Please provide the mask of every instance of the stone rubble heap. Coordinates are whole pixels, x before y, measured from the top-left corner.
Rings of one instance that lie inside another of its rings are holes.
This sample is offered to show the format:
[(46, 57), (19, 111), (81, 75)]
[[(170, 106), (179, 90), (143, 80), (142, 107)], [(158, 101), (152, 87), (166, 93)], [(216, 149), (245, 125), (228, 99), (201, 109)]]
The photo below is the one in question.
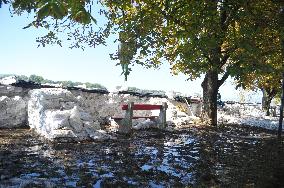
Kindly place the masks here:
[[(39, 88), (17, 87), (9, 85), (0, 85), (0, 104), (1, 108), (0, 115), (0, 128), (14, 128), (28, 125), (41, 135), (50, 140), (72, 140), (76, 141), (92, 139), (101, 140), (114, 138), (104, 130), (104, 125), (112, 125), (111, 128), (114, 132), (118, 129), (111, 117), (124, 117), (125, 111), (121, 110), (121, 105), (129, 102), (149, 104), (161, 104), (166, 101), (168, 105), (167, 116), (167, 124), (176, 127), (191, 123), (196, 123), (197, 118), (196, 115), (199, 115), (201, 110), (201, 104), (192, 104), (192, 108), (190, 112), (183, 109), (188, 109), (187, 104), (175, 101), (175, 100), (163, 97), (145, 97), (137, 96), (125, 93), (113, 93), (89, 92), (74, 89), (70, 90), (59, 88)], [(157, 126), (152, 122), (145, 119), (133, 120), (133, 129), (141, 129)], [(134, 111), (134, 116), (158, 116), (159, 110), (151, 111)], [(12, 82), (5, 80), (8, 83)]]
[[(52, 88), (48, 86), (41, 87), (41, 85), (29, 86), (33, 83), (16, 82), (12, 77), (0, 81), (0, 128), (14, 128), (28, 126), (32, 128), (41, 135), (50, 140), (57, 140), (78, 141), (91, 139), (94, 140), (102, 140), (115, 138), (111, 134), (118, 130), (118, 124), (110, 117), (124, 117), (125, 111), (121, 110), (121, 105), (130, 102), (145, 104), (161, 104), (166, 101), (168, 108), (166, 113), (168, 130), (177, 129), (186, 127), (190, 124), (200, 124), (201, 103), (192, 103), (189, 108), (183, 97), (179, 97), (179, 101), (175, 95), (160, 96), (146, 95), (138, 95), (137, 93), (125, 92), (118, 92), (98, 91), (94, 90), (90, 91), (74, 88), (70, 89), (58, 88)], [(277, 129), (278, 125), (278, 118), (274, 117), (267, 117), (259, 105), (227, 104), (218, 110), (218, 123), (235, 124), (243, 124), (261, 127), (271, 129)], [(133, 120), (133, 129), (143, 129), (157, 126), (154, 122), (147, 119), (141, 119)], [(159, 116), (159, 110), (145, 111), (134, 111), (134, 116)], [(104, 125), (110, 125), (107, 132)]]
[(29, 91), (31, 97), (28, 103), (28, 118), (29, 126), (45, 137), (52, 140), (55, 139), (60, 139), (85, 140), (88, 138), (97, 138), (103, 136), (102, 130), (100, 133), (100, 126), (98, 122), (87, 112), (78, 106), (78, 100), (70, 91), (62, 89), (38, 89)]
[(279, 117), (276, 117), (266, 116), (265, 113), (262, 109), (261, 105), (254, 105), (234, 104), (226, 104), (224, 107), (219, 109), (218, 114), (218, 123), (221, 124), (234, 124), (247, 125), (265, 128), (265, 129), (276, 130), (278, 129), (278, 125)]

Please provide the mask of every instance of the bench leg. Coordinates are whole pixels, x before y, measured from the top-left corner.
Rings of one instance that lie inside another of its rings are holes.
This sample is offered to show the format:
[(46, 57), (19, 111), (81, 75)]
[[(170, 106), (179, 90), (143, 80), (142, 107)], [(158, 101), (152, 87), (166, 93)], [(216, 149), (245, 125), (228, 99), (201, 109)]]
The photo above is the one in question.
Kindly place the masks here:
[(119, 127), (118, 131), (121, 133), (125, 133), (126, 134), (131, 132), (132, 125), (133, 111), (134, 102), (130, 102), (129, 104), (128, 102), (128, 109), (126, 110), (124, 119), (122, 119), (120, 125), (119, 123)]
[(164, 102), (162, 105), (161, 109), (160, 110), (159, 119), (158, 124), (160, 125), (158, 125), (160, 129), (164, 129), (166, 126), (166, 117), (167, 103)]

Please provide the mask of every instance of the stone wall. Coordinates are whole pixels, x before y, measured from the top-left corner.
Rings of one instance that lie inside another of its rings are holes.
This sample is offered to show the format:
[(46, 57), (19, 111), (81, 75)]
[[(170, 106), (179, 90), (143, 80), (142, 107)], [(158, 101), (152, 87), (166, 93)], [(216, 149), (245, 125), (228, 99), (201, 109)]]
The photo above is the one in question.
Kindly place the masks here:
[[(12, 128), (24, 126), (28, 126), (36, 130), (38, 133), (51, 140), (64, 138), (62, 139), (70, 138), (73, 140), (83, 140), (87, 138), (100, 138), (102, 135), (106, 137), (105, 132), (101, 130), (103, 124), (111, 124), (111, 117), (123, 117), (125, 112), (121, 109), (121, 105), (129, 102), (151, 104), (161, 104), (164, 102), (168, 103), (167, 118), (168, 124), (192, 123), (192, 119), (190, 115), (199, 115), (201, 105), (193, 104), (193, 109), (190, 111), (183, 109), (187, 109), (187, 104), (166, 98), (148, 97), (141, 97), (128, 94), (122, 94), (112, 93), (108, 94), (94, 93), (78, 90), (70, 90), (59, 88), (51, 88), (31, 89), (11, 86), (9, 85), (0, 85), (0, 104), (1, 108), (0, 115), (0, 128)], [(152, 111), (134, 111), (134, 116), (156, 116), (160, 113), (157, 109)], [(134, 125), (146, 120), (133, 120)]]
[(36, 89), (30, 91), (30, 99), (28, 102), (28, 118), (29, 126), (45, 137), (51, 140), (56, 139), (70, 139), (78, 141), (83, 140), (97, 136), (96, 130), (100, 130), (100, 125), (95, 116), (93, 116), (91, 112), (87, 111), (81, 106), (80, 101), (80, 96), (77, 97), (67, 90), (63, 89), (49, 88), (43, 89)]
[(0, 85), (0, 96), (15, 97), (15, 96), (26, 97), (28, 95), (29, 89), (24, 88), (20, 87), (16, 87), (9, 85)]
[[(161, 104), (165, 101), (168, 105), (167, 116), (167, 121), (171, 121), (181, 116), (199, 116), (201, 111), (201, 104), (192, 104), (191, 113), (188, 110), (187, 104), (175, 101), (167, 98), (145, 97), (141, 97), (135, 96), (128, 94), (123, 94), (111, 93), (107, 95), (97, 94), (93, 94), (80, 91), (70, 91), (76, 97), (78, 101), (78, 105), (83, 109), (91, 114), (91, 115), (97, 119), (100, 124), (109, 123), (109, 117), (123, 117), (125, 112), (121, 109), (121, 105), (129, 102), (149, 104)], [(134, 116), (155, 116), (159, 114), (159, 111), (155, 110), (150, 111), (134, 111)], [(183, 112), (177, 107), (181, 106), (187, 111)]]
[[(110, 124), (111, 117), (123, 117), (125, 112), (121, 109), (121, 105), (130, 102), (152, 104), (161, 104), (166, 101), (168, 105), (167, 116), (167, 120), (169, 124), (179, 123), (177, 121), (189, 122), (191, 120), (190, 116), (185, 113), (178, 110), (177, 106), (178, 102), (164, 98), (143, 97), (139, 97), (128, 94), (100, 94), (83, 92), (78, 90), (73, 90), (69, 91), (65, 89), (53, 88), (46, 88), (44, 89), (36, 89), (29, 91), (30, 99), (28, 102), (28, 118), (29, 126), (47, 138), (52, 139), (67, 137), (80, 140), (94, 137), (95, 133), (105, 124)], [(159, 110), (155, 110), (151, 111), (134, 111), (134, 116), (154, 116), (159, 114)], [(142, 120), (134, 120), (133, 124), (135, 125)]]

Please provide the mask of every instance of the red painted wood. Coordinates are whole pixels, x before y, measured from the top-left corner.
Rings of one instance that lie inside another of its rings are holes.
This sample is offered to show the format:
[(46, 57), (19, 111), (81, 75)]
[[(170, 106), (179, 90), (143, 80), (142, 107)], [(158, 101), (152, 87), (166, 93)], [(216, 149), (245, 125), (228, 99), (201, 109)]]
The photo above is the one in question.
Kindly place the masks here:
[[(162, 106), (163, 105), (159, 105), (143, 104), (134, 104), (133, 109), (134, 110), (160, 110)], [(122, 105), (122, 110), (126, 110), (128, 109), (128, 105)]]
[[(135, 116), (131, 119), (138, 119), (142, 118), (151, 119), (157, 118), (159, 116)], [(112, 119), (119, 120), (125, 119), (122, 117), (112, 117)]]
[(193, 103), (200, 103), (202, 101), (198, 99), (190, 99), (190, 102)]
[(131, 119), (138, 119), (142, 118), (151, 119), (157, 118), (159, 116), (135, 116)]
[(115, 120), (121, 120), (125, 118), (122, 117), (110, 117)]

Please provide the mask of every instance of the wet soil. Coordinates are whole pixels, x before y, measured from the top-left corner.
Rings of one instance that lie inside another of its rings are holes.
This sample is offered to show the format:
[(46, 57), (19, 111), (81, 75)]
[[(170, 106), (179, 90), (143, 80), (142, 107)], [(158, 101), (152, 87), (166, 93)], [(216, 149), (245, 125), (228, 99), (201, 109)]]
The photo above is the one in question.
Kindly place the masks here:
[(186, 130), (174, 132), (168, 132), (156, 130), (136, 131), (130, 136), (119, 136), (117, 140), (112, 140), (101, 142), (64, 143), (50, 143), (40, 137), (29, 129), (8, 129), (0, 130), (0, 187), (284, 187), (284, 141), (277, 140), (274, 132), (252, 127), (233, 125), (227, 125), (216, 128), (208, 127), (192, 127)]

